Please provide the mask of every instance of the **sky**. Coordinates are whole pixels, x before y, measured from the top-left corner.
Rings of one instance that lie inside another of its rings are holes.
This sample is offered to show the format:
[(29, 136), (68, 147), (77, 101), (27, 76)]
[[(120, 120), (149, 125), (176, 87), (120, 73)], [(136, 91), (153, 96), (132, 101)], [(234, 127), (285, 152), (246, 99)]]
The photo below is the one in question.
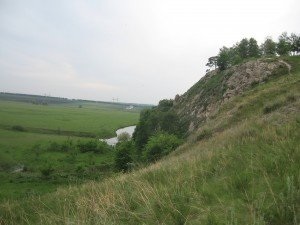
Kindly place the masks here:
[(300, 34), (300, 0), (155, 0), (47, 0), (0, 0), (0, 92), (7, 92), (46, 95), (79, 99), (110, 101), (117, 98), (121, 102), (127, 102), (157, 104), (159, 100), (174, 98), (176, 94), (182, 94), (186, 91), (205, 74), (207, 58), (216, 55), (222, 46), (231, 46), (245, 37), (253, 37), (260, 43), (264, 41), (267, 36), (271, 36), (274, 40), (284, 31)]

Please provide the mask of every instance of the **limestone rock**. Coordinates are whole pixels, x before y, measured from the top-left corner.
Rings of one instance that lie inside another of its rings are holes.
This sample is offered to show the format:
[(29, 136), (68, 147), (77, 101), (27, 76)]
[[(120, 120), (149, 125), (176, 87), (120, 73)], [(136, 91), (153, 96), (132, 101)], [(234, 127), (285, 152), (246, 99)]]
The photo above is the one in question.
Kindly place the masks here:
[[(190, 132), (197, 128), (202, 122), (206, 120), (212, 115), (216, 113), (221, 105), (255, 85), (263, 82), (280, 71), (283, 73), (289, 73), (291, 66), (287, 63), (281, 60), (267, 59), (256, 59), (258, 60), (251, 61), (238, 65), (232, 67), (226, 70), (221, 72), (217, 69), (209, 72), (184, 94), (180, 96), (178, 94), (175, 98), (173, 109), (181, 118), (189, 122), (189, 132)], [(278, 70), (283, 68), (287, 70)]]

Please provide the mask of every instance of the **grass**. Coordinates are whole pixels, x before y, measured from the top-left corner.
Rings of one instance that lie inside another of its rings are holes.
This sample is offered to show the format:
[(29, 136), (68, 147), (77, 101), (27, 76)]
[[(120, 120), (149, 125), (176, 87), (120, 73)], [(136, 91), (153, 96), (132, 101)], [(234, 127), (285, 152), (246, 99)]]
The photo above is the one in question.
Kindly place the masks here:
[[(27, 196), (38, 195), (53, 191), (58, 187), (73, 184), (81, 183), (86, 180), (100, 180), (113, 174), (113, 160), (114, 154), (113, 150), (109, 152), (97, 153), (89, 152), (83, 153), (76, 149), (76, 143), (79, 141), (84, 141), (95, 140), (84, 134), (91, 134), (92, 137), (103, 137), (114, 136), (115, 129), (137, 123), (139, 115), (138, 111), (127, 111), (117, 105), (101, 103), (81, 102), (82, 108), (79, 108), (77, 103), (66, 103), (43, 105), (36, 105), (28, 103), (13, 101), (6, 101), (0, 100), (0, 201), (7, 199), (21, 199)], [(54, 142), (60, 145), (71, 142), (74, 144), (70, 151), (52, 151), (48, 150), (49, 146)], [(13, 171), (24, 167), (26, 171), (16, 173)], [(50, 174), (47, 177), (42, 174), (49, 169)]]
[(64, 134), (68, 136), (88, 136), (104, 138), (114, 135), (115, 130), (121, 127), (125, 127), (136, 123), (140, 114), (136, 111), (127, 111), (123, 109), (104, 106), (103, 108), (102, 104), (90, 103), (82, 104), (82, 108), (79, 108), (77, 104), (66, 104), (42, 105), (36, 105), (27, 103), (8, 101), (0, 101), (0, 127), (7, 129), (12, 129), (15, 127), (22, 127), (26, 131), (37, 133), (41, 133)]
[[(39, 134), (26, 132), (17, 132), (4, 130), (0, 130), (0, 201), (6, 199), (16, 199), (25, 197), (31, 194), (34, 195), (46, 193), (55, 190), (58, 186), (79, 183), (88, 180), (94, 179), (98, 180), (108, 176), (112, 173), (114, 151), (99, 154), (93, 153), (81, 153), (75, 148), (67, 152), (58, 152), (48, 151), (47, 147), (53, 142), (61, 144), (67, 141), (73, 141), (74, 144), (81, 140), (82, 141), (90, 140), (92, 139), (75, 137), (68, 138), (64, 136)], [(49, 166), (53, 169), (51, 176), (46, 179), (42, 175), (41, 171)], [(26, 172), (16, 173), (12, 172), (20, 166), (26, 168)]]
[[(195, 224), (234, 225), (238, 224), (265, 225), (269, 224), (282, 225), (298, 225), (300, 220), (300, 104), (300, 74), (299, 70), (289, 75), (278, 77), (252, 89), (224, 104), (216, 115), (209, 121), (183, 145), (170, 155), (159, 162), (127, 174), (122, 174), (106, 179), (101, 182), (89, 182), (83, 185), (59, 188), (56, 192), (38, 197), (34, 197), (21, 201), (7, 201), (2, 203), (0, 207), (0, 220), (4, 224), (147, 224)], [(278, 100), (287, 102), (265, 114), (264, 107), (274, 104)], [(298, 56), (298, 65), (300, 60)]]

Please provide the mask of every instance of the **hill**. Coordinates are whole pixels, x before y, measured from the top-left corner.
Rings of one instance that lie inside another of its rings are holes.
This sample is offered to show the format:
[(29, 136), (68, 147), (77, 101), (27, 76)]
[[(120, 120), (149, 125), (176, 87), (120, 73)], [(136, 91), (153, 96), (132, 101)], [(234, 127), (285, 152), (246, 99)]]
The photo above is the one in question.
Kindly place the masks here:
[(167, 110), (174, 111), (187, 125), (188, 136), (186, 142), (169, 155), (153, 164), (126, 174), (121, 174), (101, 182), (90, 182), (78, 187), (61, 188), (57, 192), (23, 201), (8, 201), (0, 205), (0, 221), (4, 224), (211, 224), (254, 224), (258, 225), (273, 224), (299, 224), (300, 218), (300, 98), (300, 56), (266, 59), (245, 62), (225, 70), (210, 72), (182, 96), (177, 96), (174, 101), (166, 102), (171, 104)]
[(217, 112), (220, 106), (235, 96), (240, 94), (246, 90), (255, 86), (261, 83), (265, 83), (271, 78), (284, 74), (288, 74), (290, 70), (290, 65), (281, 59), (275, 58), (260, 58), (262, 59), (251, 60), (242, 64), (233, 66), (223, 72), (217, 69), (207, 73), (204, 77), (189, 89), (186, 93), (181, 96), (176, 96), (173, 108), (180, 117), (189, 121), (189, 130), (190, 132), (197, 128), (200, 124), (204, 122), (211, 116)]

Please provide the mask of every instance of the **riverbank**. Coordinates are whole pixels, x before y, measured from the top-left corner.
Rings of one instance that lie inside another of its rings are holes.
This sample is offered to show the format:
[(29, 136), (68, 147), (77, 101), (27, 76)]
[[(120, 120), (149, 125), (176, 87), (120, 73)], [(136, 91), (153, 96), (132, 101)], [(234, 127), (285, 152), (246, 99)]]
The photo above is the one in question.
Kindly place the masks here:
[(134, 126), (130, 126), (118, 129), (115, 133), (116, 133), (116, 136), (111, 138), (105, 139), (99, 139), (100, 141), (104, 141), (109, 145), (113, 146), (117, 144), (118, 142), (118, 136), (123, 133), (128, 133), (130, 137), (131, 138), (133, 134), (136, 127), (135, 124)]

